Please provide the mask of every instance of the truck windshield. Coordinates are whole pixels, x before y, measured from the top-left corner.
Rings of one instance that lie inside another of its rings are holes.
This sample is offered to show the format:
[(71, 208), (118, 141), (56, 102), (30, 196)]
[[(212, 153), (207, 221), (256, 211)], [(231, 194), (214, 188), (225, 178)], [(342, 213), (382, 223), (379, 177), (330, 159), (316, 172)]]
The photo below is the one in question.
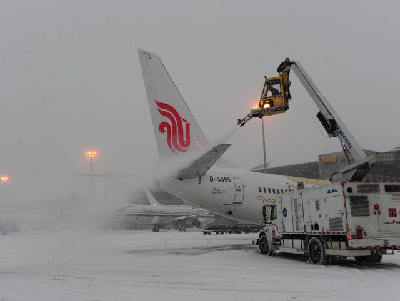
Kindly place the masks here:
[(271, 221), (276, 219), (277, 217), (277, 209), (276, 205), (272, 205), (271, 208), (270, 219)]

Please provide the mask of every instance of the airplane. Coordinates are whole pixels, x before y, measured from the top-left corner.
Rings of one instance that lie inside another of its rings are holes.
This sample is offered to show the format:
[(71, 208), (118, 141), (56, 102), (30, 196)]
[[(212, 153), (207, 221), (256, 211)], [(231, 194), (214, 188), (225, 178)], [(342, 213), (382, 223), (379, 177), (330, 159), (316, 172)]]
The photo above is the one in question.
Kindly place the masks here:
[(201, 208), (187, 205), (164, 205), (159, 203), (147, 188), (143, 188), (150, 205), (142, 204), (131, 204), (119, 210), (115, 215), (124, 221), (130, 223), (145, 225), (152, 225), (152, 232), (159, 232), (160, 228), (166, 228), (171, 226), (180, 231), (186, 231), (186, 228), (197, 227), (203, 227), (214, 221), (214, 215), (209, 213), (209, 211)]
[(275, 202), (278, 195), (284, 192), (296, 190), (297, 182), (291, 180), (284, 176), (251, 172), (247, 170), (236, 168), (233, 164), (221, 157), (231, 145), (223, 143), (215, 146), (210, 145), (201, 129), (159, 57), (154, 53), (139, 49), (138, 51), (157, 145), (159, 156), (162, 164), (158, 177), (155, 181), (156, 186), (182, 199), (188, 203), (199, 206), (217, 214), (251, 224), (264, 224), (268, 219), (270, 207)]

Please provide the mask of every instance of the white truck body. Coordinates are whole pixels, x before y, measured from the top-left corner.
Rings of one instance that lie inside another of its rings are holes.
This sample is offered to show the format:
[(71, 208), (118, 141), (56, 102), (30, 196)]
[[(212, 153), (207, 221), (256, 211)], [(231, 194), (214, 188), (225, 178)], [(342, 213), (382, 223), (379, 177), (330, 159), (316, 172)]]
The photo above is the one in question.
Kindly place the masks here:
[[(281, 252), (303, 254), (313, 253), (314, 246), (309, 245), (313, 237), (312, 244), (319, 241), (323, 250), (317, 251), (322, 253), (320, 260), (310, 259), (316, 263), (327, 263), (334, 256), (349, 257), (353, 256), (360, 261), (364, 261), (369, 258), (379, 262), (382, 254), (387, 254), (400, 247), (400, 182), (359, 181), (361, 182), (343, 182), (315, 188), (294, 191), (282, 194), (278, 197), (275, 204), (271, 206), (269, 223), (260, 233), (259, 243), (261, 252), (268, 254), (278, 250)], [(264, 236), (263, 243), (260, 239)]]

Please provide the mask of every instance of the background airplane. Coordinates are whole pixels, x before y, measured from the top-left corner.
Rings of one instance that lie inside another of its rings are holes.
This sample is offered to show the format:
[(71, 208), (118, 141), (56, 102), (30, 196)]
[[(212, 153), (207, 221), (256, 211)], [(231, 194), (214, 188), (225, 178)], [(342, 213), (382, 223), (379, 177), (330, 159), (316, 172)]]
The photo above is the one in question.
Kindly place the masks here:
[[(117, 223), (123, 223), (123, 228), (139, 228), (151, 225), (153, 232), (157, 232), (162, 228), (168, 229), (173, 228), (182, 231), (186, 231), (186, 229), (194, 227), (198, 228), (202, 228), (214, 221), (215, 217), (212, 213), (211, 215), (208, 210), (188, 205), (184, 205), (182, 201), (178, 198), (174, 197), (167, 192), (155, 189), (150, 190), (146, 188), (142, 188), (143, 192), (141, 197), (140, 204), (134, 203), (120, 209), (114, 215), (118, 218)], [(154, 195), (156, 195), (158, 199), (156, 199)], [(161, 202), (165, 204), (160, 204)]]

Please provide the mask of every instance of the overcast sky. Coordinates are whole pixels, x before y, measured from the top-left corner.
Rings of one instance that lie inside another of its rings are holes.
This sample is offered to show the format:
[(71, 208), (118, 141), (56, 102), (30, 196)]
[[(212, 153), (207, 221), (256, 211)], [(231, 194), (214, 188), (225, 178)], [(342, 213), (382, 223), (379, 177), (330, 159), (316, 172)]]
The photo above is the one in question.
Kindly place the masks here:
[[(300, 61), (363, 148), (384, 151), (400, 145), (399, 93), (400, 65), (400, 1), (72, 1), (8, 1), (0, 0), (0, 121), (0, 173), (11, 176), (6, 188), (7, 201), (61, 197), (73, 193), (79, 193), (88, 188), (89, 180), (75, 175), (90, 173), (90, 162), (85, 156), (85, 151), (92, 148), (98, 150), (99, 155), (94, 162), (94, 173), (103, 174), (135, 175), (141, 179), (154, 173), (158, 165), (158, 156), (136, 48), (152, 51), (159, 55), (209, 140), (216, 140), (235, 127), (236, 119), (244, 117), (257, 101), (261, 91), (264, 75), (273, 76), (279, 63), (287, 57)], [(267, 159), (272, 161), (272, 166), (317, 160), (317, 154), (341, 150), (337, 139), (327, 138), (315, 116), (317, 109), (297, 79), (292, 73), (292, 102), (288, 113), (266, 119)], [(225, 157), (246, 168), (262, 164), (261, 121), (257, 119), (250, 122), (229, 141), (233, 144)], [(118, 188), (127, 192), (135, 180), (131, 179)], [(98, 188), (106, 186), (104, 179), (94, 179)]]

